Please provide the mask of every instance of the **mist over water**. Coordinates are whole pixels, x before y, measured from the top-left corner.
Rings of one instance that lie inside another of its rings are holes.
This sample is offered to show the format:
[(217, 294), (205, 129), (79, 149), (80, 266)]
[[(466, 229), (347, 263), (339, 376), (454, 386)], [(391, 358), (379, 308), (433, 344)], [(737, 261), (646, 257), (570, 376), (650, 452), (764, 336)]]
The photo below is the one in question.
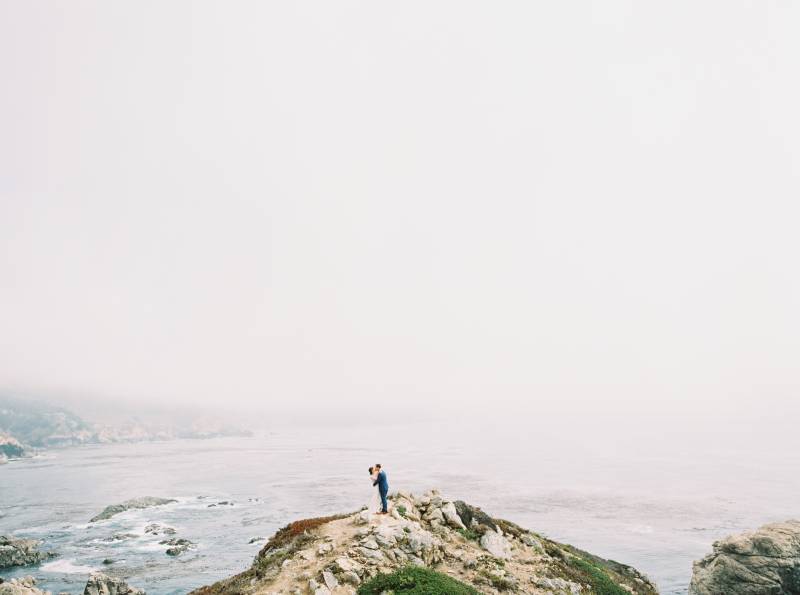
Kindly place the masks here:
[[(679, 442), (672, 448), (641, 441), (640, 448), (617, 449), (612, 438), (574, 426), (575, 435), (533, 420), (528, 424), (435, 423), (281, 427), (253, 437), (122, 445), (88, 446), (55, 451), (0, 467), (0, 527), (5, 532), (42, 539), (61, 556), (32, 571), (52, 591), (81, 587), (89, 568), (102, 568), (105, 557), (118, 560), (111, 568), (154, 595), (177, 595), (245, 569), (263, 543), (248, 544), (251, 537), (267, 537), (291, 520), (356, 510), (370, 499), (367, 466), (380, 461), (388, 471), (391, 490), (419, 491), (437, 486), (449, 497), (479, 505), (488, 512), (590, 552), (633, 565), (654, 579), (664, 594), (686, 593), (692, 561), (707, 553), (716, 538), (768, 522), (797, 516), (796, 501), (800, 480), (793, 471), (800, 462), (797, 450), (759, 451), (757, 436), (700, 457), (690, 456)], [(107, 505), (142, 495), (177, 498), (178, 504), (121, 514), (110, 520), (88, 525), (87, 521)], [(178, 535), (198, 544), (177, 560), (166, 556), (159, 537), (143, 535), (143, 527), (152, 521), (175, 527)], [(111, 544), (101, 541), (116, 533), (132, 533), (137, 536)], [(30, 568), (4, 572), (3, 577), (31, 573)], [(208, 506), (226, 501), (234, 505)]]
[[(446, 495), (648, 573), (666, 594), (685, 593), (692, 565), (719, 536), (800, 515), (798, 473), (800, 395), (800, 200), (800, 3), (723, 0), (646, 3), (629, 0), (497, 3), (439, 0), (422, 3), (143, 1), (129, 3), (0, 1), (0, 394), (64, 405), (90, 422), (176, 428), (224, 417), (258, 432), (251, 438), (101, 445), (55, 450), (0, 466), (0, 531), (40, 538), (61, 556), (33, 570), (49, 589), (75, 591), (104, 558), (152, 595), (175, 595), (246, 568), (260, 545), (247, 543), (297, 518), (353, 510), (368, 500), (367, 466), (380, 460), (394, 489), (441, 488)], [(106, 505), (145, 495), (178, 498), (179, 503), (86, 525)], [(143, 527), (150, 521), (172, 524), (198, 547), (173, 560)], [(45, 446), (36, 426), (14, 448)], [(115, 532), (135, 536), (106, 543)]]

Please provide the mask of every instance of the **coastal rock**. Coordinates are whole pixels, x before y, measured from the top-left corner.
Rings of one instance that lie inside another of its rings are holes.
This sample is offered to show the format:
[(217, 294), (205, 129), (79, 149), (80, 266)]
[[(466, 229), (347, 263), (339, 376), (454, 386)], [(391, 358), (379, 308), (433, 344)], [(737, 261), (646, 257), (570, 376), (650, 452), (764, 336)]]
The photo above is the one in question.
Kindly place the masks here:
[(469, 505), (462, 501), (456, 501), (453, 503), (459, 517), (465, 526), (470, 528), (483, 525), (493, 530), (497, 531), (497, 525), (493, 519), (479, 508)]
[(175, 499), (169, 499), (146, 496), (128, 500), (122, 503), (108, 506), (99, 514), (92, 518), (89, 522), (95, 522), (112, 518), (115, 515), (129, 510), (138, 509), (143, 509), (151, 507), (160, 506), (177, 502)]
[(194, 543), (186, 539), (180, 538), (174, 538), (172, 539), (159, 541), (160, 545), (166, 545), (171, 546), (166, 550), (166, 554), (170, 556), (179, 556), (195, 545)]
[(465, 525), (458, 514), (454, 504), (451, 502), (446, 502), (441, 509), (442, 513), (448, 525), (457, 529), (466, 529)]
[(544, 549), (541, 542), (538, 538), (533, 535), (529, 533), (524, 533), (520, 535), (520, 540), (526, 545), (533, 548), (537, 551), (543, 553)]
[(532, 581), (537, 587), (547, 590), (550, 593), (569, 595), (579, 595), (583, 589), (581, 585), (577, 583), (571, 582), (561, 578), (538, 578)]
[(36, 581), (32, 576), (27, 576), (22, 578), (16, 578), (6, 582), (0, 579), (0, 595), (50, 595), (50, 591), (43, 591), (35, 587)]
[(511, 549), (509, 541), (499, 533), (491, 531), (487, 531), (480, 539), (480, 545), (495, 558), (506, 559), (511, 558)]
[(0, 456), (2, 456), (6, 459), (11, 459), (23, 457), (26, 454), (25, 449), (21, 443), (16, 439), (13, 436), (0, 432)]
[[(250, 569), (240, 574), (194, 591), (193, 595), (244, 595), (298, 593), (352, 595), (366, 584), (379, 574), (393, 574), (415, 566), (454, 578), (487, 595), (499, 595), (501, 591), (555, 595), (573, 595), (595, 593), (628, 593), (632, 595), (656, 595), (656, 588), (646, 577), (629, 567), (538, 536), (508, 521), (493, 519), (479, 509), (462, 503), (460, 507), (433, 490), (420, 497), (399, 493), (391, 498), (395, 511), (402, 501), (405, 510), (420, 514), (417, 521), (405, 515), (363, 515), (358, 513), (300, 520), (281, 528), (258, 553)], [(305, 555), (317, 551), (317, 556)]]
[(37, 564), (55, 555), (49, 552), (42, 552), (38, 549), (41, 542), (36, 540), (26, 539), (15, 539), (8, 536), (0, 536), (0, 569), (15, 566), (23, 566), (33, 564)]
[(168, 535), (172, 535), (176, 534), (176, 530), (172, 527), (160, 525), (159, 523), (151, 523), (145, 527), (144, 532), (146, 534), (151, 534), (157, 536), (161, 534)]
[(791, 595), (800, 593), (800, 520), (790, 520), (785, 522), (766, 525), (755, 531), (728, 537), (713, 544), (713, 553), (694, 563), (693, 574), (689, 590), (690, 595)]
[(86, 584), (83, 595), (146, 595), (144, 591), (128, 585), (126, 581), (97, 572), (91, 574)]
[(338, 581), (332, 572), (327, 571), (323, 571), (322, 574), (323, 580), (326, 586), (330, 590), (334, 590), (338, 585)]

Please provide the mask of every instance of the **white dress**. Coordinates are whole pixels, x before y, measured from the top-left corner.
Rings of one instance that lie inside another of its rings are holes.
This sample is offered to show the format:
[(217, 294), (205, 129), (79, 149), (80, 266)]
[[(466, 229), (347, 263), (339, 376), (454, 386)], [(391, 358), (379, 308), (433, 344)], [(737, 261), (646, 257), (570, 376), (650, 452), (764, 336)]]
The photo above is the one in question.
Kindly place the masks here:
[(372, 487), (372, 495), (368, 503), (367, 508), (368, 513), (374, 513), (378, 512), (382, 510), (381, 502), (379, 492), (377, 486), (372, 486), (373, 482), (377, 481), (378, 475), (374, 474), (370, 476), (370, 484)]

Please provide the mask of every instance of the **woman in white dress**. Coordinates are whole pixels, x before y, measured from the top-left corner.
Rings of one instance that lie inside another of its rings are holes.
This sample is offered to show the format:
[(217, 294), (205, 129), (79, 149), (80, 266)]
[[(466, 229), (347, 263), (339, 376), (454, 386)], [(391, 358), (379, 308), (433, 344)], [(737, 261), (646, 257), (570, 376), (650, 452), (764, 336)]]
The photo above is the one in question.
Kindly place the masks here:
[(367, 511), (371, 514), (376, 513), (382, 510), (379, 492), (378, 491), (378, 487), (374, 485), (377, 480), (379, 471), (373, 467), (369, 467), (370, 481), (372, 488), (372, 495), (367, 506)]

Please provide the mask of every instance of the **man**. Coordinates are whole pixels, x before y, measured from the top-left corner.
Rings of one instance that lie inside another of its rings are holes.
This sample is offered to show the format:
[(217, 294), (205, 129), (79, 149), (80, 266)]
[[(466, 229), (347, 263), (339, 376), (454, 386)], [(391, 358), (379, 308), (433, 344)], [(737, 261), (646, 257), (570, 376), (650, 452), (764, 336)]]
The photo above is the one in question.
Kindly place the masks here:
[(373, 484), (378, 486), (378, 488), (381, 500), (381, 511), (377, 514), (388, 514), (388, 505), (387, 501), (388, 489), (388, 482), (386, 473), (382, 469), (381, 464), (376, 464), (375, 467), (378, 471), (378, 476), (376, 480)]

